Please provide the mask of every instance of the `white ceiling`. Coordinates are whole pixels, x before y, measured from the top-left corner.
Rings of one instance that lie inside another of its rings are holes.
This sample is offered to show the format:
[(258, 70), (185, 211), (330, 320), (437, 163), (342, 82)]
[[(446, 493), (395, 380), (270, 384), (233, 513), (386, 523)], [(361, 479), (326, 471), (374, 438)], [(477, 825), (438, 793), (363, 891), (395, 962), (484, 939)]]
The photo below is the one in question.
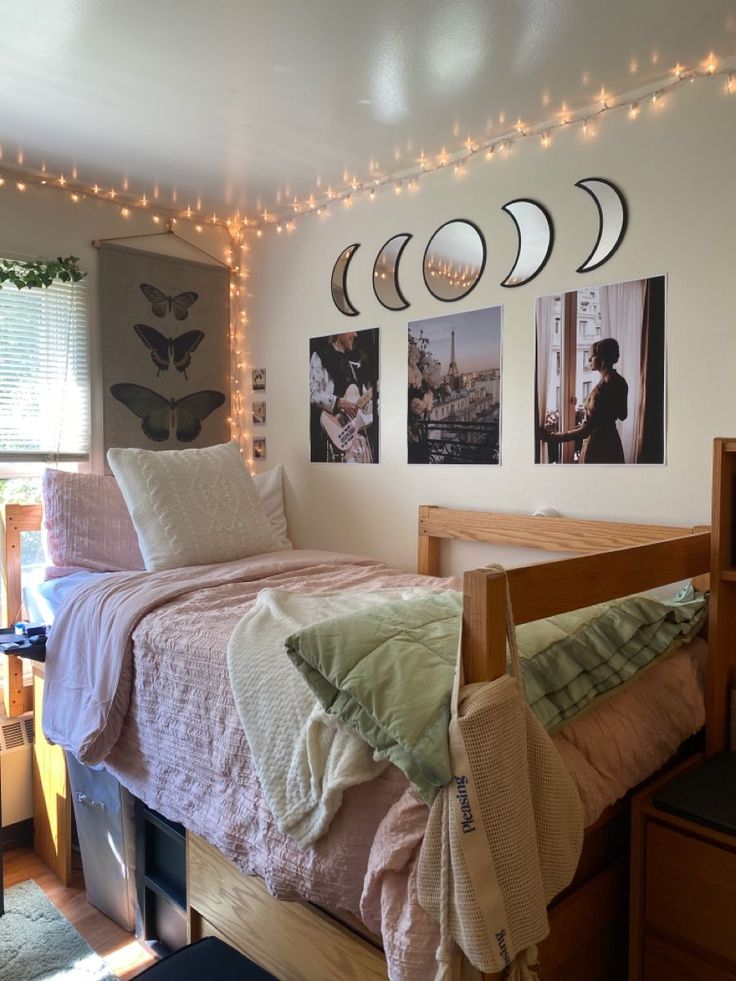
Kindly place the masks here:
[(161, 202), (221, 211), (269, 209), (312, 192), (375, 172), (396, 174), (413, 166), (422, 151), (428, 155), (459, 148), (468, 136), (477, 140), (508, 129), (519, 117), (531, 122), (549, 117), (566, 101), (571, 108), (593, 102), (602, 85), (614, 94), (634, 89), (670, 72), (677, 62), (696, 67), (713, 49), (721, 58), (736, 52), (736, 2), (729, 0), (301, 0), (0, 0), (0, 141), (4, 160), (69, 175), (75, 167), (81, 180), (160, 197)]

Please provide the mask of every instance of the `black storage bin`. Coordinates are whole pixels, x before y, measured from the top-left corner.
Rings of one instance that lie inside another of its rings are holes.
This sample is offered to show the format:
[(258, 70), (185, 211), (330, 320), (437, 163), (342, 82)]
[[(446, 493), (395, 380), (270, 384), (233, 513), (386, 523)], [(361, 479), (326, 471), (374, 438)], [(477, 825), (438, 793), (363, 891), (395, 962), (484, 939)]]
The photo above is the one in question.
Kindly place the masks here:
[(137, 976), (146, 981), (278, 981), (275, 977), (246, 958), (227, 944), (214, 937), (207, 937), (166, 957)]
[(185, 946), (187, 941), (186, 918), (186, 867), (185, 830), (183, 826), (169, 820), (137, 799), (135, 805), (136, 844), (136, 887), (138, 906), (137, 935), (158, 953), (164, 956)]

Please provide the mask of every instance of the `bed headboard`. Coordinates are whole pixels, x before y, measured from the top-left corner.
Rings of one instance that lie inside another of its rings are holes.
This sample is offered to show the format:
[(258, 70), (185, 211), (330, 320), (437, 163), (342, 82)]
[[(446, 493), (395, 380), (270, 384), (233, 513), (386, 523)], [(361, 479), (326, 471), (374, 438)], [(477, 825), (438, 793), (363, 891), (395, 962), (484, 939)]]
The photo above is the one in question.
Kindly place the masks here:
[(3, 564), (4, 582), (4, 604), (2, 612), (3, 625), (9, 625), (22, 618), (21, 566), (21, 533), (41, 530), (42, 516), (42, 505), (38, 504), (25, 505), (7, 504), (3, 510), (4, 544)]
[[(3, 595), (2, 624), (8, 626), (22, 617), (21, 559), (21, 533), (27, 531), (37, 531), (41, 529), (42, 505), (5, 505), (2, 511), (4, 545), (2, 566), (3, 576)], [(19, 657), (8, 657), (5, 683), (3, 692), (2, 707), (9, 718), (27, 712), (31, 706), (31, 687), (24, 685), (22, 663)]]
[[(517, 546), (555, 552), (592, 553), (664, 541), (709, 531), (709, 526), (666, 526), (551, 517), (538, 517), (505, 513), (474, 511), (432, 506), (421, 506), (419, 510), (418, 529), (418, 573), (429, 575), (439, 575), (439, 544), (442, 539), (449, 539)], [(699, 577), (697, 588), (708, 589), (707, 577)]]

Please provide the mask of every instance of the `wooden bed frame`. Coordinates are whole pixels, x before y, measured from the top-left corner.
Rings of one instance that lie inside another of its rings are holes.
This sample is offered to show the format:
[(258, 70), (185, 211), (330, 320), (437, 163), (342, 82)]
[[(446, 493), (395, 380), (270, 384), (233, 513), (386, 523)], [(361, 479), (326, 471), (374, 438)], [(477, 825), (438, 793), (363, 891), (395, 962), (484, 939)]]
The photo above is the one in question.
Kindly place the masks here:
[[(712, 569), (707, 693), (707, 750), (714, 753), (726, 744), (728, 692), (736, 660), (729, 641), (736, 629), (736, 560), (734, 554), (733, 496), (736, 483), (736, 440), (716, 440), (713, 481), (713, 543), (708, 529), (492, 514), (426, 506), (419, 509), (418, 572), (436, 576), (442, 538), (579, 553), (573, 557), (507, 571), (515, 621), (519, 624), (689, 578), (705, 589)], [(212, 845), (190, 833), (187, 839), (188, 924), (190, 940), (207, 935), (219, 936), (286, 981), (378, 981), (386, 978), (385, 961), (379, 947), (361, 925), (340, 914), (339, 918), (306, 902), (283, 902), (272, 898), (259, 878), (244, 875)], [(626, 976), (626, 944), (628, 885), (628, 799), (612, 807), (586, 832), (584, 849), (574, 881), (549, 907), (550, 935), (540, 946), (541, 977), (546, 981), (619, 981)], [(463, 660), (467, 683), (494, 679), (506, 672), (505, 583), (502, 575), (480, 568), (464, 575)], [(8, 586), (20, 582), (17, 572), (10, 569), (6, 534), (6, 570)], [(9, 609), (19, 609), (20, 594), (9, 590)]]

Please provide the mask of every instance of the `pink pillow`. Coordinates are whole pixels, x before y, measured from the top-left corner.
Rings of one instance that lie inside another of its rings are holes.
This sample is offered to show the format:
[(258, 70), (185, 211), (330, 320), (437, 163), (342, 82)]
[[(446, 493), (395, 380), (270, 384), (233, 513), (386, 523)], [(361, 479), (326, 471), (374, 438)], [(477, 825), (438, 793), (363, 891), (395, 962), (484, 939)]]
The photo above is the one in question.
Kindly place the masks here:
[(46, 469), (43, 474), (42, 483), (44, 550), (49, 567), (46, 571), (46, 578), (56, 578), (82, 570), (101, 572), (114, 571), (143, 570), (144, 564), (133, 525), (126, 505), (114, 477)]

